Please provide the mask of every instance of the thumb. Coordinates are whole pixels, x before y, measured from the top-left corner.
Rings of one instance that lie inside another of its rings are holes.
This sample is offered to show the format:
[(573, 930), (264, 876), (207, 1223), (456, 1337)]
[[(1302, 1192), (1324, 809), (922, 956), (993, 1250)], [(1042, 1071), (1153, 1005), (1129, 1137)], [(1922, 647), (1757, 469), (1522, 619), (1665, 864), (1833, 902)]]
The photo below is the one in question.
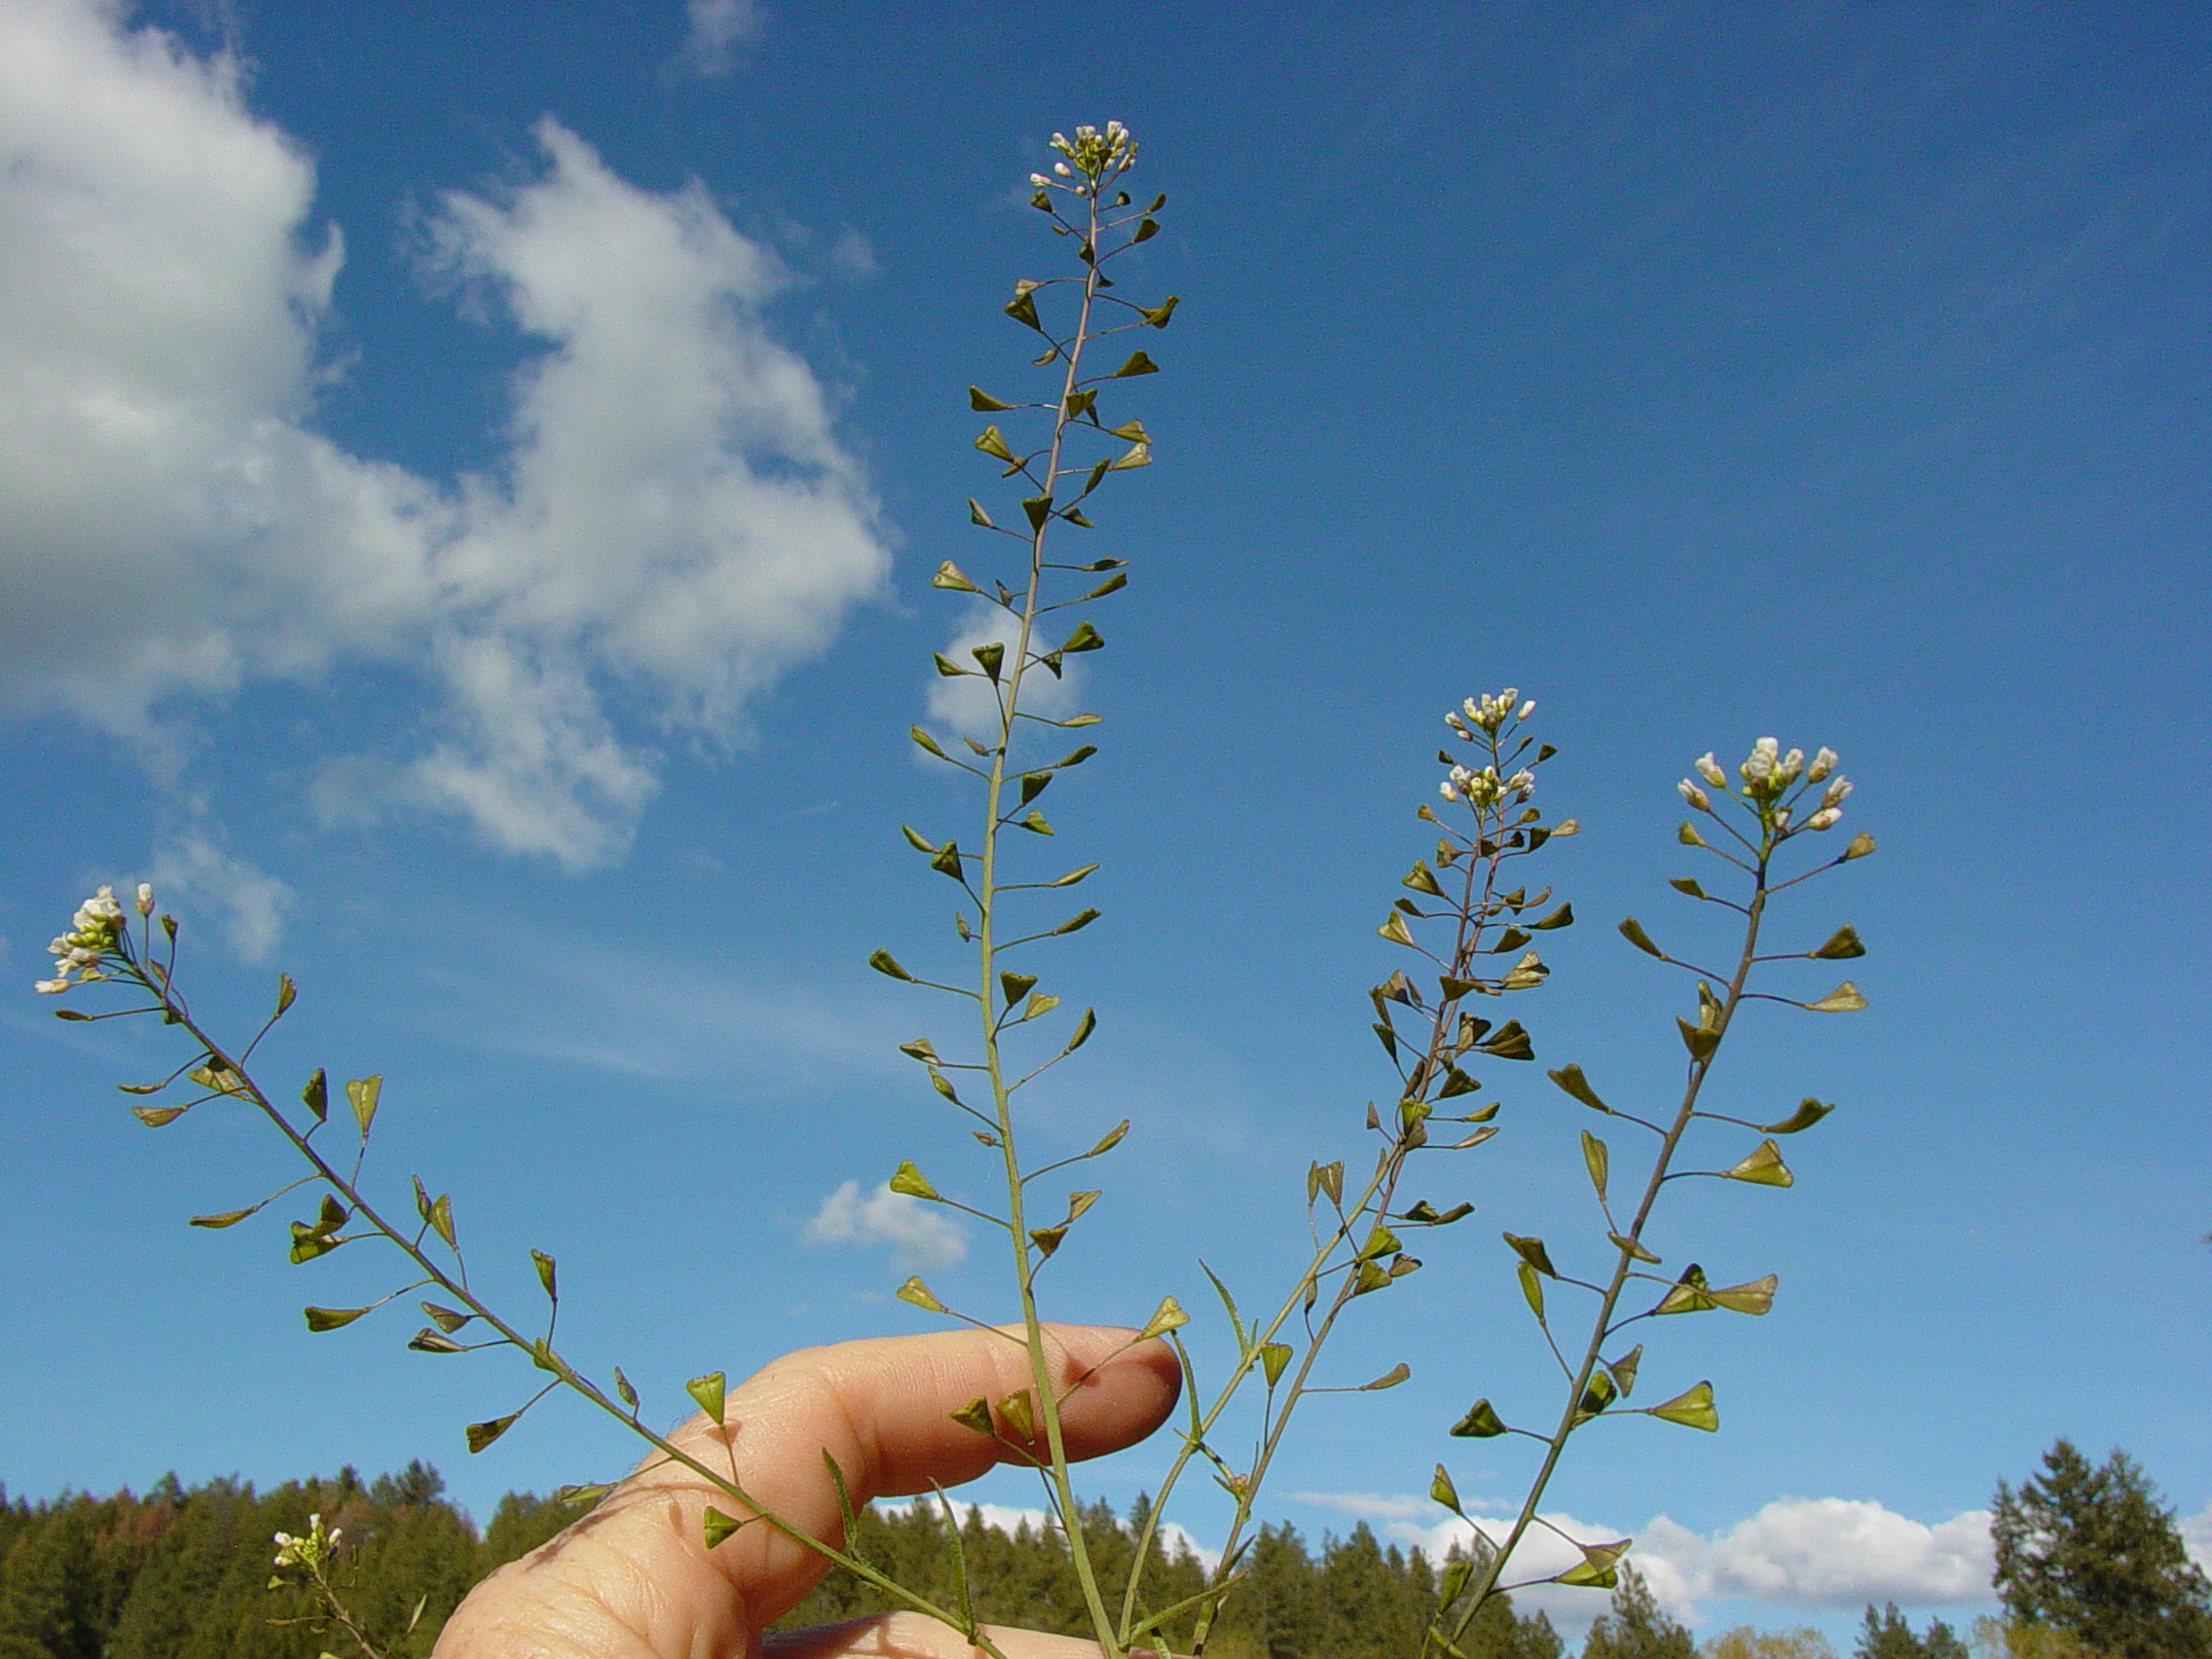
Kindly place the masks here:
[[(441, 1659), (704, 1659), (752, 1653), (761, 1629), (802, 1600), (828, 1568), (820, 1554), (757, 1520), (711, 1551), (702, 1532), (705, 1507), (741, 1507), (691, 1472), (654, 1456), (575, 1528), (480, 1584), (447, 1623), (435, 1650)], [(808, 1348), (774, 1362), (727, 1396), (728, 1442), (702, 1415), (676, 1431), (672, 1441), (710, 1468), (735, 1467), (737, 1484), (794, 1528), (824, 1541), (840, 1541), (842, 1519), (822, 1456), (834, 1457), (856, 1503), (972, 1481), (998, 1461), (1006, 1448), (950, 1419), (977, 1397), (995, 1401), (1032, 1386), (1029, 1355), (1017, 1334), (973, 1330)], [(1118, 1327), (1047, 1326), (1048, 1375), (1061, 1393), (1064, 1435), (1071, 1457), (1095, 1456), (1140, 1440), (1162, 1421), (1180, 1390), (1179, 1367), (1163, 1343), (1130, 1344), (1134, 1333)]]

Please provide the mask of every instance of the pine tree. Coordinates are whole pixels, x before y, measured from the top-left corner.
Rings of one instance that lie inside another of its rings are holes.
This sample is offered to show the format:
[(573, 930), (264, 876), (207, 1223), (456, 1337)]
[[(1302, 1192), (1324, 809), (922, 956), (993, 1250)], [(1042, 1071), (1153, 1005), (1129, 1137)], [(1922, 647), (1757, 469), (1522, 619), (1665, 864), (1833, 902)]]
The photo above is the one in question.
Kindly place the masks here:
[(1966, 1644), (1945, 1621), (1935, 1617), (1924, 1635), (1917, 1634), (1893, 1601), (1879, 1613), (1868, 1604), (1853, 1659), (1969, 1659)]
[(2045, 1470), (2015, 1491), (2000, 1481), (1994, 1499), (1995, 1585), (2010, 1617), (2026, 1625), (2056, 1628), (2112, 1659), (2212, 1659), (2212, 1587), (2188, 1556), (2171, 1508), (2163, 1505), (2139, 1465), (2117, 1449), (2102, 1466), (2092, 1466), (2071, 1443), (2061, 1438), (2044, 1457)]
[(1645, 1580), (1634, 1567), (1623, 1562), (1608, 1612), (1594, 1621), (1585, 1643), (1582, 1659), (1696, 1659), (1696, 1644), (1687, 1629), (1661, 1610)]

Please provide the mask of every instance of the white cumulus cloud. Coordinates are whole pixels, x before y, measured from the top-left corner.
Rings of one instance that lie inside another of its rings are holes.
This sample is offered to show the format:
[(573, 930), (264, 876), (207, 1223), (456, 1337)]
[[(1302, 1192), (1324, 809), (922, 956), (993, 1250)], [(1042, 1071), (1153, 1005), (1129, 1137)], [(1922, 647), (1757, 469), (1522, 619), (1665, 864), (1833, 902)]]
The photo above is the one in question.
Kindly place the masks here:
[(395, 665), (427, 689), (427, 728), (327, 771), (317, 802), (334, 816), (426, 808), (462, 817), (493, 846), (581, 866), (620, 856), (656, 783), (656, 755), (611, 709), (649, 731), (741, 741), (747, 703), (785, 669), (826, 646), (851, 605), (880, 591), (888, 562), (866, 481), (836, 437), (827, 395), (805, 362), (776, 341), (762, 313), (790, 280), (773, 255), (733, 229), (699, 185), (661, 195), (628, 185), (557, 121), (538, 126), (539, 168), (511, 188), (444, 196), (429, 223), (435, 262), (537, 350), (516, 381), (500, 463), (449, 488), (338, 447), (315, 429), (313, 407), (343, 239), (313, 221), (313, 166), (286, 135), (248, 111), (233, 60), (201, 55), (92, 0), (7, 0), (0, 25), (0, 706), (70, 714), (132, 741), (162, 774), (181, 768), (179, 731), (199, 702), (271, 680), (323, 680), (360, 664)]
[[(1528, 1535), (1511, 1567), (1514, 1579), (1550, 1574), (1571, 1566), (1580, 1558), (1573, 1545), (1635, 1538), (1632, 1558), (1663, 1607), (1687, 1623), (1701, 1623), (1701, 1601), (1752, 1600), (1783, 1608), (1852, 1608), (1893, 1601), (1911, 1606), (1959, 1605), (1990, 1601), (1993, 1562), (1988, 1511), (1966, 1511), (1934, 1525), (1914, 1521), (1873, 1501), (1826, 1497), (1778, 1499), (1733, 1527), (1708, 1537), (1660, 1515), (1640, 1528), (1615, 1528), (1555, 1512)], [(1434, 1503), (1388, 1493), (1303, 1493), (1295, 1495), (1378, 1522), (1388, 1536), (1439, 1558), (1456, 1542), (1467, 1540), (1473, 1529), (1458, 1520), (1424, 1526), (1418, 1517), (1435, 1513)], [(1515, 1593), (1527, 1609), (1543, 1608), (1564, 1631), (1579, 1632), (1606, 1605), (1602, 1595), (1546, 1586)], [(1479, 1515), (1474, 1522), (1493, 1541), (1503, 1537), (1509, 1523)]]
[(858, 1182), (846, 1181), (825, 1198), (816, 1215), (805, 1224), (802, 1235), (809, 1243), (893, 1246), (903, 1266), (923, 1269), (949, 1267), (965, 1259), (969, 1245), (962, 1231), (949, 1217), (917, 1198), (891, 1191), (887, 1183), (865, 1193)]
[(274, 953), (297, 896), (289, 886), (223, 848), (205, 827), (191, 829), (155, 855), (151, 878), (164, 908), (176, 909), (181, 902), (220, 917), (227, 941), (235, 953), (249, 962), (264, 962)]

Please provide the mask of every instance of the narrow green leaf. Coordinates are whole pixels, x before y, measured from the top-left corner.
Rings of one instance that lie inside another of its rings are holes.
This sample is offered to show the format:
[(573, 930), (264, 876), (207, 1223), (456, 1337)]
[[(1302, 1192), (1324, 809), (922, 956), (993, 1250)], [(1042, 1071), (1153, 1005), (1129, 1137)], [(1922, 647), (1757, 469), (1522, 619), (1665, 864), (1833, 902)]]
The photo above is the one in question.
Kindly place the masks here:
[(1536, 1270), (1529, 1261), (1523, 1260), (1517, 1266), (1518, 1277), (1526, 1299), (1540, 1323), (1544, 1321), (1544, 1297), (1541, 1282)]
[(1577, 1064), (1569, 1064), (1557, 1070), (1548, 1071), (1547, 1075), (1554, 1084), (1578, 1101), (1602, 1113), (1610, 1114), (1612, 1109), (1599, 1096), (1589, 1083), (1582, 1068)]
[(724, 1372), (718, 1371), (689, 1380), (685, 1384), (686, 1391), (710, 1420), (719, 1425), (724, 1421), (726, 1376)]
[(1457, 1514), (1463, 1514), (1459, 1497), (1450, 1473), (1442, 1463), (1437, 1463), (1429, 1492), (1432, 1500)]
[(1767, 1134), (1789, 1134), (1799, 1132), (1817, 1124), (1833, 1111), (1835, 1107), (1807, 1096), (1789, 1117), (1778, 1123), (1760, 1125)]
[(825, 1448), (822, 1455), (837, 1501), (841, 1526), (841, 1543), (848, 1553), (858, 1554), (860, 1525), (843, 1471), (830, 1452)]
[(1719, 1421), (1710, 1382), (1700, 1382), (1685, 1392), (1658, 1406), (1646, 1409), (1649, 1415), (1671, 1421), (1712, 1432), (1717, 1430)]
[(1609, 1155), (1606, 1145), (1588, 1131), (1582, 1130), (1581, 1141), (1586, 1166), (1597, 1194), (1603, 1202), (1605, 1198), (1609, 1166)]

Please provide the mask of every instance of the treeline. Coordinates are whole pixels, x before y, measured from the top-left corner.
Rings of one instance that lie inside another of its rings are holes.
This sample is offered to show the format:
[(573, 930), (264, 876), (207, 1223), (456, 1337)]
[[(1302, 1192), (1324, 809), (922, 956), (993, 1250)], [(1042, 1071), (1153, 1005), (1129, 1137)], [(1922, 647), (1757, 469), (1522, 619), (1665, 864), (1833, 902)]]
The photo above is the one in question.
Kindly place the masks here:
[(420, 1462), (365, 1485), (352, 1470), (258, 1493), (250, 1484), (222, 1479), (187, 1490), (169, 1476), (144, 1494), (69, 1495), (34, 1505), (0, 1494), (0, 1659), (310, 1659), (335, 1645), (313, 1622), (317, 1608), (299, 1587), (271, 1590), (275, 1532), (304, 1533), (312, 1512), (343, 1530), (347, 1555), (340, 1576), (350, 1605), (372, 1631), (402, 1633), (419, 1599), (424, 1607), (412, 1635), (392, 1641), (392, 1659), (426, 1657), (442, 1621), (475, 1582), (495, 1567), (538, 1546), (573, 1518), (574, 1512), (525, 1494), (508, 1494), (482, 1534), (443, 1494), (442, 1477)]

